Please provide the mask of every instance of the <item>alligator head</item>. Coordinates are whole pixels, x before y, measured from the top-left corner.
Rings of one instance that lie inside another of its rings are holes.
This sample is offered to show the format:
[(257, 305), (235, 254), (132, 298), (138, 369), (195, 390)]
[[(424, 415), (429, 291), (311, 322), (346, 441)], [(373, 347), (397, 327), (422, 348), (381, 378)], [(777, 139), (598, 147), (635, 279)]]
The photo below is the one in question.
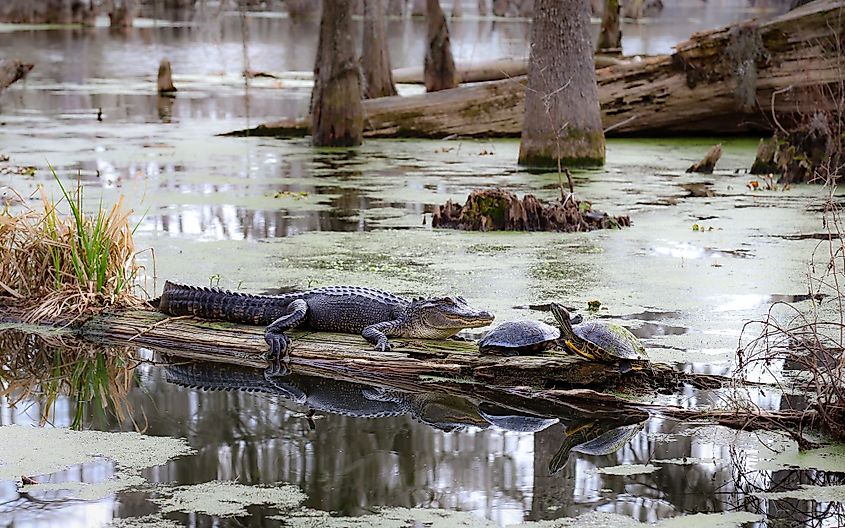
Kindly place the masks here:
[(489, 325), (495, 317), (489, 312), (472, 307), (461, 297), (448, 296), (439, 298), (419, 299), (414, 299), (407, 308), (407, 315), (410, 321), (412, 336), (422, 338), (441, 339), (449, 337), (464, 329), (481, 327)]

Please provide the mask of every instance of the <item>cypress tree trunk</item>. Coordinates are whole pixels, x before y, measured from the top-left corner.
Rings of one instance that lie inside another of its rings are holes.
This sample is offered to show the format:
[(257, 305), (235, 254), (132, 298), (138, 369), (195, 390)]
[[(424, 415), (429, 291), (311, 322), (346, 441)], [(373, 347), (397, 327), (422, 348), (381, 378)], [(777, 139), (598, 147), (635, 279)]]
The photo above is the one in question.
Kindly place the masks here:
[(619, 0), (605, 0), (600, 34), (597, 47), (597, 51), (604, 53), (608, 53), (621, 54), (621, 42), (622, 34), (620, 26), (620, 7)]
[(397, 95), (391, 72), (389, 54), (386, 44), (386, 36), (384, 6), (382, 0), (364, 0), (364, 17), (363, 40), (361, 63), (364, 79), (364, 98), (374, 98)]
[(459, 83), (452, 54), (447, 23), (445, 16), (439, 4), (439, 0), (426, 0), (428, 36), (428, 45), (424, 65), (424, 83), (428, 92), (432, 92), (456, 87)]
[(588, 31), (589, 23), (587, 0), (536, 0), (532, 32), (525, 106), (525, 115), (522, 132), (519, 157), (519, 164), (543, 166), (572, 165), (603, 165), (605, 156), (605, 144), (600, 111), (591, 39)]
[(363, 112), (359, 70), (355, 55), (355, 47), (352, 36), (352, 0), (334, 0), (324, 3), (321, 18), (319, 41), (314, 73), (314, 84), (312, 96), (312, 141), (315, 146), (348, 146), (360, 144), (362, 140), (363, 124)]

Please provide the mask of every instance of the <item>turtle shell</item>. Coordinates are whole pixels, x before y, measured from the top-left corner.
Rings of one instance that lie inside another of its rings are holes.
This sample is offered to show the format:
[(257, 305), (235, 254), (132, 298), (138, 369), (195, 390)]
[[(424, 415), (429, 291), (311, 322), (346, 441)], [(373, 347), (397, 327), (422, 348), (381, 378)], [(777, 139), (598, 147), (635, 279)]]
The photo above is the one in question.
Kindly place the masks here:
[(488, 333), (484, 338), (479, 341), (479, 349), (482, 353), (498, 350), (515, 354), (528, 351), (541, 350), (550, 346), (560, 337), (560, 330), (543, 322), (530, 320), (504, 322)]
[(573, 332), (582, 339), (591, 343), (604, 351), (611, 357), (624, 360), (649, 360), (645, 349), (638, 339), (628, 330), (623, 326), (613, 323), (586, 322), (573, 327)]
[(571, 450), (576, 451), (584, 454), (597, 456), (610, 454), (615, 452), (625, 445), (632, 438), (644, 428), (645, 421), (635, 424), (618, 427), (610, 430), (593, 439), (578, 445)]

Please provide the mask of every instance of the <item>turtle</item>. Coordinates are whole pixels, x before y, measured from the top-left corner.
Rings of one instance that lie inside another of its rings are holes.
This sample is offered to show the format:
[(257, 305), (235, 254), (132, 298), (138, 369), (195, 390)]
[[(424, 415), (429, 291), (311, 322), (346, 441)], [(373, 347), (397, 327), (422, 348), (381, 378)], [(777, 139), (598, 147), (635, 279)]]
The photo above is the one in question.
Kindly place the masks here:
[[(487, 334), (479, 342), (479, 351), (484, 354), (498, 354), (506, 356), (528, 355), (535, 354), (554, 347), (561, 336), (561, 329), (555, 327), (543, 322), (534, 320), (519, 320), (502, 323)], [(569, 324), (578, 324), (584, 319), (578, 314)]]
[(559, 418), (552, 418), (529, 414), (512, 410), (508, 408), (493, 403), (483, 402), (478, 406), (478, 413), (486, 420), (495, 426), (510, 431), (535, 433), (543, 430), (559, 422)]
[(566, 436), (561, 446), (552, 458), (549, 464), (549, 474), (556, 473), (566, 466), (570, 453), (574, 451), (593, 456), (607, 455), (616, 452), (629, 442), (633, 437), (643, 429), (647, 419), (641, 421), (620, 426), (618, 421), (583, 420), (571, 425), (566, 429)]
[(565, 349), (581, 356), (591, 361), (596, 361), (619, 364), (620, 373), (626, 373), (632, 370), (641, 370), (649, 366), (650, 360), (641, 342), (629, 330), (618, 324), (592, 321), (580, 324), (573, 325), (570, 319), (570, 314), (561, 304), (553, 303), (550, 308), (560, 325), (561, 336), (560, 341)]

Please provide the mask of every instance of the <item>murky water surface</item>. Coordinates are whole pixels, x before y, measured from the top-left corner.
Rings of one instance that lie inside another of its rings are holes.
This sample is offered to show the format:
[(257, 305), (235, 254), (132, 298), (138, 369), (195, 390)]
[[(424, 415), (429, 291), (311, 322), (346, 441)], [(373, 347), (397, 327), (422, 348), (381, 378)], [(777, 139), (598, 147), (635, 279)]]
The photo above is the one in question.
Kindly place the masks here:
[[(12, 160), (0, 165), (0, 183), (29, 194), (40, 184), (55, 192), (46, 164), (68, 179), (78, 174), (91, 205), (127, 196), (140, 223), (135, 240), (149, 269), (147, 287), (161, 286), (163, 278), (255, 292), (348, 283), (384, 288), (406, 296), (457, 293), (497, 314), (497, 322), (525, 317), (552, 321), (546, 304), (557, 300), (590, 316), (619, 322), (643, 339), (653, 359), (700, 373), (729, 374), (744, 321), (760, 318), (777, 300), (807, 305), (806, 272), (816, 241), (783, 236), (819, 231), (820, 188), (800, 186), (783, 191), (752, 191), (746, 186), (756, 140), (723, 140), (724, 155), (714, 176), (683, 173), (717, 140), (609, 140), (607, 167), (575, 174), (578, 194), (600, 210), (632, 216), (631, 229), (583, 234), (433, 232), (429, 216), (434, 204), (463, 199), (472, 188), (497, 186), (550, 199), (559, 193), (558, 175), (529, 173), (516, 166), (517, 141), (369, 141), (359, 149), (314, 149), (304, 140), (222, 138), (213, 134), (304, 111), (310, 86), (297, 76), (251, 82), (246, 95), (240, 70), (305, 71), (312, 69), (317, 24), (259, 14), (247, 16), (246, 66), (238, 13), (205, 13), (176, 24), (155, 21), (119, 35), (106, 30), (20, 30), (2, 26), (0, 46), (37, 65), (30, 78), (0, 98), (0, 152)], [(0, 425), (22, 424), (26, 429), (0, 428), (6, 447), (0, 454), (0, 525), (95, 526), (119, 517), (160, 524), (328, 526), (330, 511), (337, 526), (406, 526), (411, 520), (438, 525), (505, 525), (574, 517), (573, 525), (630, 526), (659, 521), (659, 526), (734, 526), (767, 518), (775, 525), (837, 526), (845, 521), (841, 507), (845, 452), (835, 448), (798, 456), (794, 443), (780, 436), (738, 433), (719, 427), (637, 415), (598, 421), (560, 410), (530, 413), (466, 395), (405, 391), (298, 375), (270, 384), (261, 372), (208, 365), (170, 365), (149, 350), (84, 348), (85, 362), (56, 340), (6, 332), (0, 336), (4, 383), (14, 389), (0, 399)], [(663, 16), (626, 27), (626, 53), (661, 53), (696, 30), (744, 18), (752, 11), (769, 17), (783, 6), (750, 9), (696, 3), (669, 6)], [(453, 41), (460, 61), (526, 54), (526, 22), (465, 19), (454, 24)], [(393, 20), (390, 32), (394, 66), (421, 63), (423, 25)], [(170, 57), (180, 91), (174, 101), (151, 96), (158, 60)], [(689, 389), (657, 400), (686, 406), (721, 405), (725, 394)], [(51, 427), (83, 426), (82, 434), (123, 431), (111, 437), (50, 436)], [(783, 394), (763, 390), (753, 398), (764, 408), (787, 406)], [(125, 433), (136, 430), (185, 443), (156, 445)], [(74, 396), (51, 397), (63, 382), (71, 394), (87, 394), (93, 403), (80, 406)], [(14, 481), (33, 475), (39, 484), (20, 489)], [(11, 167), (32, 165), (35, 175), (15, 174)], [(128, 371), (134, 356), (151, 361)], [(598, 312), (587, 313), (590, 301), (600, 301)]]

